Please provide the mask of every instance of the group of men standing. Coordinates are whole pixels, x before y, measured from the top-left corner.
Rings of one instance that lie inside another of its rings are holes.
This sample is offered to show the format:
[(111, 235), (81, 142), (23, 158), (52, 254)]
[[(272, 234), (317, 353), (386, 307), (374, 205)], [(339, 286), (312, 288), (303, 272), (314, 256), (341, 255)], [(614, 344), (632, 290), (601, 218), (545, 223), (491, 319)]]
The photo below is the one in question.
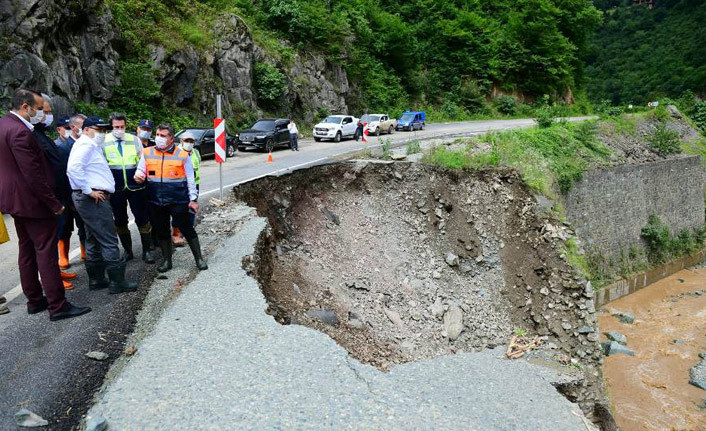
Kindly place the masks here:
[[(173, 247), (170, 220), (184, 234), (200, 270), (208, 269), (194, 226), (194, 214), (199, 210), (197, 181), (200, 156), (194, 146), (195, 137), (185, 134), (177, 146), (173, 127), (168, 124), (157, 125), (155, 139), (151, 139), (154, 123), (141, 119), (135, 135), (127, 132), (127, 120), (123, 114), (114, 113), (108, 122), (96, 116), (75, 115), (58, 119), (55, 126), (59, 136), (54, 142), (46, 135), (54, 122), (49, 96), (19, 88), (12, 99), (12, 110), (0, 120), (0, 212), (13, 216), (18, 236), (20, 277), (29, 315), (48, 310), (52, 321), (75, 317), (90, 312), (90, 308), (69, 304), (64, 292), (73, 288), (72, 280), (77, 274), (59, 270), (69, 268), (70, 240), (74, 225), (78, 228), (81, 250), (89, 280), (88, 290), (107, 288), (112, 295), (137, 290), (137, 283), (125, 280), (126, 262), (134, 257), (127, 210), (129, 205), (140, 234), (143, 262), (155, 263), (152, 245), (155, 237), (162, 252), (162, 261), (157, 271), (166, 272), (172, 268)], [(123, 245), (124, 253), (119, 253), (118, 240)]]

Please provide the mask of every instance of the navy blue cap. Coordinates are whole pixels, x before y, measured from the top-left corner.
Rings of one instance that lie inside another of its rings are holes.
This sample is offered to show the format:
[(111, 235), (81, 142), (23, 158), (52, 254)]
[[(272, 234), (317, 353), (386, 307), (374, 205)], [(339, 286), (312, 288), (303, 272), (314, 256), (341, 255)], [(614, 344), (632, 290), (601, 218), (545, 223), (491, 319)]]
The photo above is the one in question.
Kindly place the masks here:
[(145, 128), (154, 129), (154, 124), (152, 121), (148, 120), (140, 120), (138, 124), (138, 127)]
[(100, 127), (108, 129), (112, 129), (111, 123), (97, 116), (90, 116), (85, 119), (82, 128), (91, 127)]
[(56, 126), (59, 127), (69, 128), (70, 118), (69, 116), (62, 116), (58, 118), (56, 122)]

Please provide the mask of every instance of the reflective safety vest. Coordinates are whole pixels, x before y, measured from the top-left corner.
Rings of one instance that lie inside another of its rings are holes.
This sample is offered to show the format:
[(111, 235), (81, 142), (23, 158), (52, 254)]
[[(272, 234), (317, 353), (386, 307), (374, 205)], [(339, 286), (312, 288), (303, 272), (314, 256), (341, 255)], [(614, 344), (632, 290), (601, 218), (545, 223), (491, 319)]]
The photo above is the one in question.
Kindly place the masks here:
[(111, 132), (106, 137), (103, 146), (103, 151), (115, 180), (115, 188), (116, 192), (127, 190), (131, 191), (144, 189), (144, 185), (138, 184), (134, 179), (135, 172), (140, 159), (140, 155), (135, 145), (137, 138), (127, 132), (121, 141), (122, 151), (121, 156), (116, 139)]
[(164, 152), (160, 151), (155, 147), (144, 148), (143, 153), (147, 178), (149, 201), (154, 204), (162, 206), (170, 204), (189, 204), (189, 195), (185, 165), (189, 155), (187, 152), (176, 146), (174, 146), (171, 152)]
[(198, 187), (200, 184), (200, 167), (201, 159), (200, 152), (195, 148), (193, 148), (191, 154), (191, 161), (193, 169), (194, 169), (195, 183)]

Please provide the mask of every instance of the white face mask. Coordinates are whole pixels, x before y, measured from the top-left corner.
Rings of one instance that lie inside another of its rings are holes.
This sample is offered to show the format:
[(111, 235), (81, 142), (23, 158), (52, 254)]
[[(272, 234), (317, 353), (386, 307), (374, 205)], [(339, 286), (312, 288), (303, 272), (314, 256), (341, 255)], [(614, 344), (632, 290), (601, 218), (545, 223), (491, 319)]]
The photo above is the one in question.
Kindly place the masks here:
[(67, 139), (72, 136), (72, 133), (70, 129), (65, 129), (63, 135), (65, 139)]
[(150, 138), (151, 136), (151, 132), (145, 130), (141, 130), (139, 134), (139, 137), (142, 139), (146, 140)]
[(106, 134), (104, 133), (99, 132), (95, 132), (93, 138), (94, 142), (98, 145), (100, 146), (101, 145), (104, 143)]
[(162, 136), (158, 136), (156, 137), (155, 138), (155, 143), (157, 148), (161, 150), (166, 149), (168, 146), (167, 142), (167, 138), (161, 137)]
[(182, 149), (188, 152), (192, 152), (192, 151), (194, 147), (194, 142), (182, 142), (181, 145)]
[[(44, 117), (44, 113), (43, 110), (37, 110), (35, 115), (31, 116), (29, 120), (31, 124), (35, 125), (40, 123)], [(28, 109), (28, 113), (29, 115), (29, 111)]]
[(50, 114), (46, 114), (45, 119), (44, 117), (43, 123), (46, 127), (50, 127), (53, 122), (53, 114), (49, 113)]
[(117, 139), (123, 139), (125, 135), (125, 130), (121, 129), (114, 129), (112, 132), (113, 136)]

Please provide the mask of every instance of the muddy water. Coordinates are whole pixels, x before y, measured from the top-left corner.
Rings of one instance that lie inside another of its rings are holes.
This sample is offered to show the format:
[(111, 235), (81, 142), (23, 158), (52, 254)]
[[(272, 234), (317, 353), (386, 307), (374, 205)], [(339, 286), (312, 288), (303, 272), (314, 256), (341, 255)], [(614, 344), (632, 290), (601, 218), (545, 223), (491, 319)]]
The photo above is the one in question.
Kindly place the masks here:
[[(621, 354), (607, 357), (604, 366), (604, 375), (616, 420), (623, 431), (663, 430), (706, 431), (706, 410), (701, 409), (706, 401), (706, 392), (689, 384), (689, 369), (700, 361), (698, 354), (706, 351), (706, 269), (700, 268), (695, 270), (683, 270), (644, 289), (606, 305), (606, 312), (600, 314), (598, 319), (601, 332), (601, 341), (605, 341), (604, 331), (618, 331), (627, 336), (627, 346), (635, 352), (634, 357)], [(609, 313), (614, 310), (633, 313), (636, 321), (631, 325), (621, 323)], [(699, 297), (697, 291), (704, 292)]]

